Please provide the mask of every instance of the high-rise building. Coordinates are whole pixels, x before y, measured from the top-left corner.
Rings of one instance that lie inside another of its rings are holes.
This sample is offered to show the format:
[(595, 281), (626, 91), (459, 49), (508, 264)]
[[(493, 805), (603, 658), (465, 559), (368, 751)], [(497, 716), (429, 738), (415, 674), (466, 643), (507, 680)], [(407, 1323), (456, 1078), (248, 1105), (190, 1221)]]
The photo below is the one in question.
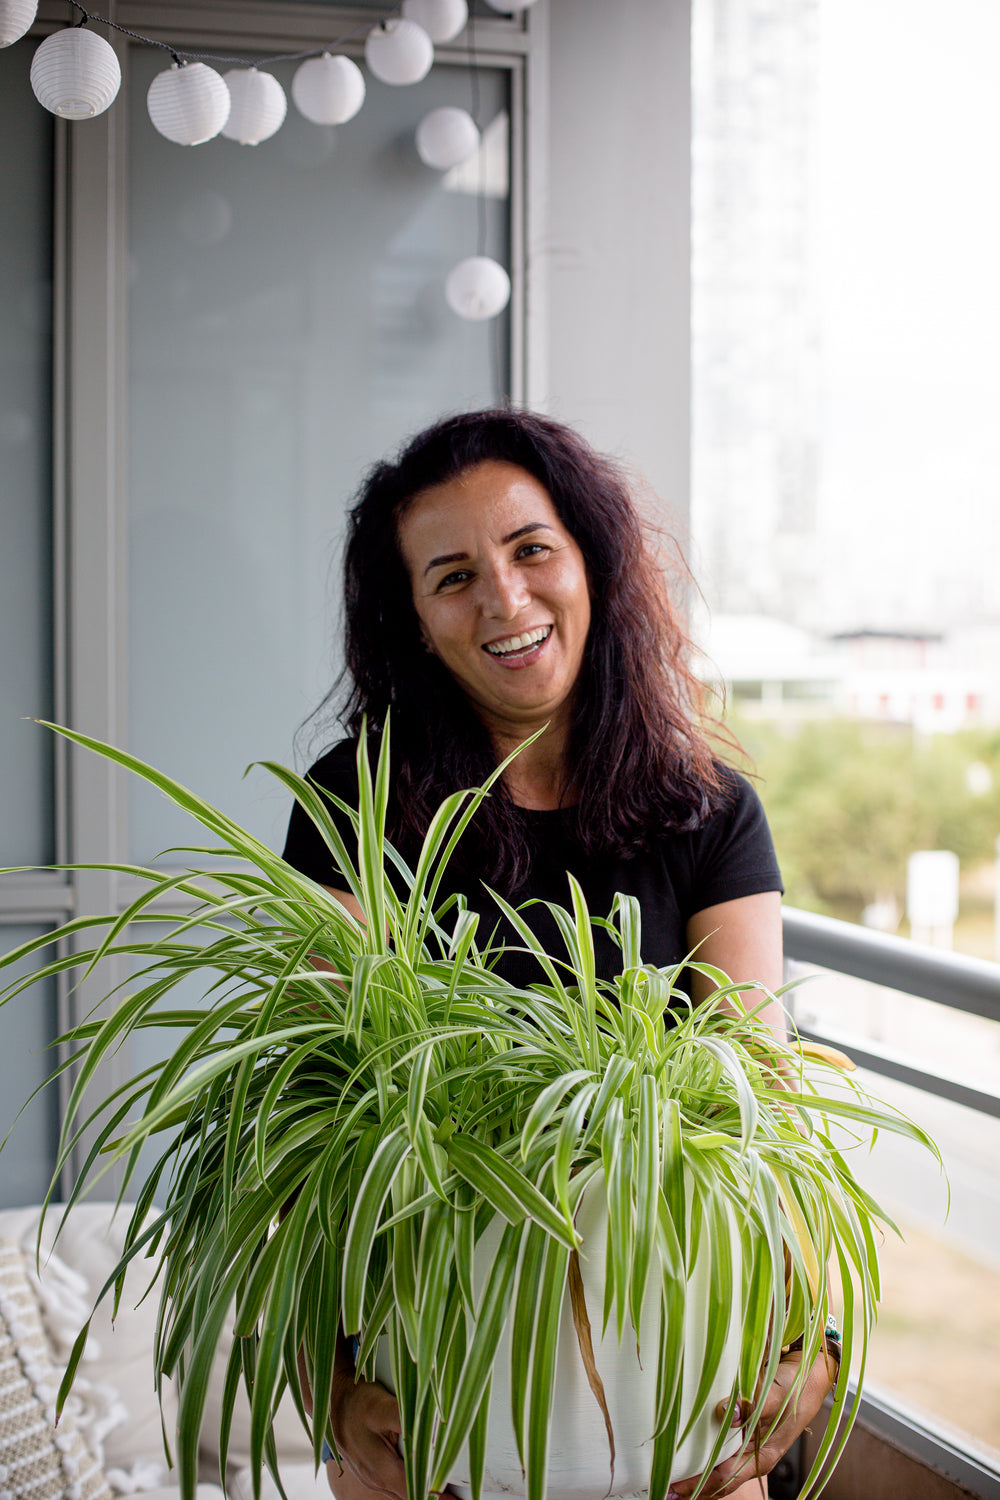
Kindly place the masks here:
[(764, 613), (818, 626), (811, 604), (816, 597), (818, 456), (820, 436), (820, 373), (818, 273), (815, 190), (816, 170), (819, 0), (697, 0), (694, 6), (693, 251), (693, 533), (695, 570), (715, 611)]

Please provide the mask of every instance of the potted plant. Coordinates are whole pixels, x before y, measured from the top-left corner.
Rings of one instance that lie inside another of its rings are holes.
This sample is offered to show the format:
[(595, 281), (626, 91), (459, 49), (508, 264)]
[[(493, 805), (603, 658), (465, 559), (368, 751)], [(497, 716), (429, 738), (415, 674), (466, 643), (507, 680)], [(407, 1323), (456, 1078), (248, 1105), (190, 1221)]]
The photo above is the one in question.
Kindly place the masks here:
[[(519, 990), (501, 980), (477, 945), (476, 916), (437, 904), (442, 870), (486, 789), (449, 797), (433, 820), (413, 871), (383, 839), (389, 783), (388, 732), (374, 777), (360, 748), (356, 858), (315, 788), (280, 765), (269, 767), (314, 818), (369, 920), (366, 925), (215, 808), (138, 759), (71, 731), (62, 733), (148, 780), (205, 826), (216, 843), (184, 852), (248, 860), (254, 872), (127, 868), (144, 890), (121, 915), (79, 918), (6, 956), (8, 965), (64, 938), (94, 932), (94, 944), (9, 985), (1, 999), (58, 970), (90, 968), (114, 953), (138, 966), (107, 1014), (79, 1023), (63, 1038), (72, 1079), (56, 1177), (87, 1132), (96, 1132), (70, 1201), (108, 1164), (121, 1164), (123, 1195), (144, 1169), (121, 1263), (105, 1290), (118, 1296), (133, 1257), (157, 1256), (163, 1272), (155, 1371), (180, 1383), (177, 1457), (183, 1494), (193, 1498), (208, 1376), (227, 1314), (235, 1306), (237, 1336), (228, 1363), (220, 1439), (223, 1468), (239, 1382), (250, 1394), (253, 1470), (277, 1469), (270, 1422), (289, 1386), (321, 1460), (338, 1324), (359, 1335), (358, 1367), (389, 1379), (399, 1399), (409, 1500), (453, 1482), (479, 1495), (522, 1486), (530, 1500), (647, 1489), (658, 1500), (676, 1478), (707, 1470), (752, 1434), (785, 1344), (803, 1338), (802, 1380), (821, 1349), (832, 1296), (844, 1303), (844, 1360), (825, 1434), (804, 1495), (815, 1492), (843, 1444), (857, 1405), (846, 1384), (852, 1355), (863, 1355), (877, 1306), (879, 1210), (853, 1177), (844, 1149), (844, 1129), (865, 1140), (886, 1127), (931, 1144), (917, 1127), (867, 1099), (807, 1044), (779, 1042), (744, 1005), (724, 974), (701, 964), (717, 991), (696, 1009), (679, 992), (680, 975), (643, 966), (637, 903), (620, 896), (610, 918), (623, 958), (614, 985), (595, 979), (591, 917), (572, 879), (569, 909), (554, 909), (571, 961), (558, 963), (541, 951), (522, 914), (496, 899), (543, 968), (546, 982)], [(101, 1061), (135, 1031), (176, 1038), (169, 1055), (117, 1089), (86, 1119), (83, 1100)], [(157, 901), (178, 891), (195, 905), (164, 937)], [(173, 989), (197, 974), (208, 1004), (165, 1008)], [(296, 1362), (303, 1349), (316, 1415), (308, 1418)], [(65, 1398), (85, 1341), (83, 1330), (62, 1385)], [(743, 1429), (732, 1425), (741, 1399), (753, 1407)]]

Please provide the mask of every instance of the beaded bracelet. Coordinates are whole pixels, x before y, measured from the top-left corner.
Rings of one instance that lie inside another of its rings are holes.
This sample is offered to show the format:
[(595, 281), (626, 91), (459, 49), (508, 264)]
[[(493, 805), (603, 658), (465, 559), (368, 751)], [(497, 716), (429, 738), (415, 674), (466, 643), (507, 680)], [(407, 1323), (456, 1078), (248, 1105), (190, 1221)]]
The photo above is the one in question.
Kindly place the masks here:
[[(827, 1355), (834, 1360), (839, 1368), (842, 1354), (842, 1337), (834, 1316), (828, 1315), (824, 1333)], [(785, 1347), (785, 1353), (802, 1352), (804, 1345), (804, 1338), (800, 1336)]]

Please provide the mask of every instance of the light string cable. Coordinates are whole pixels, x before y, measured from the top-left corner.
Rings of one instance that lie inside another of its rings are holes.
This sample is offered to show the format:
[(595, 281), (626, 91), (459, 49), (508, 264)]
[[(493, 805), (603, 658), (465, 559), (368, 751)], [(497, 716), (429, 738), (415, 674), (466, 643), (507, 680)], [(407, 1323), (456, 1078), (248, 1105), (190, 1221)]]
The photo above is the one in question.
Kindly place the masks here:
[(480, 135), (480, 147), (478, 156), (477, 215), (477, 253), (480, 257), (487, 255), (486, 155), (483, 140), (479, 60), (475, 39), (475, 17), (470, 7), (467, 26), (468, 36), (467, 44), (468, 62), (470, 73), (471, 115)]
[[(111, 19), (89, 10), (77, 0), (70, 0), (73, 9), (81, 13), (81, 18), (73, 24), (77, 27), (93, 22), (105, 26), (141, 43), (167, 51), (179, 67), (189, 60), (245, 65), (249, 64), (247, 56), (232, 56), (176, 47), (170, 43), (149, 37), (130, 29)], [(373, 22), (367, 19), (351, 31), (323, 45), (296, 52), (274, 54), (256, 58), (252, 66), (259, 67), (286, 61), (298, 61), (321, 56), (332, 47), (340, 47), (365, 35), (371, 30)], [(384, 25), (401, 7), (396, 5), (384, 13), (374, 24)]]
[[(488, 252), (487, 156), (482, 119), (480, 76), (480, 65), (475, 38), (475, 11), (470, 5), (467, 26), (467, 49), (470, 78), (471, 114), (480, 136), (477, 170), (478, 179), (476, 196), (477, 210), (477, 256), (486, 257)], [(493, 326), (488, 335), (491, 381), (495, 399), (499, 402), (509, 402), (510, 396), (504, 379), (501, 318), (497, 317), (490, 320)]]

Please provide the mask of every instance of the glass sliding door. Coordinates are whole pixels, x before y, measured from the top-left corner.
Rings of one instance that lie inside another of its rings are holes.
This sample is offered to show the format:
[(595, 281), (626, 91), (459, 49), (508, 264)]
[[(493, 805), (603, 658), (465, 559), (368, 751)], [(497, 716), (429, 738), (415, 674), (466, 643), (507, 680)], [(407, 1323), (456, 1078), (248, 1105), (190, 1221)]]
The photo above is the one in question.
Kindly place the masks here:
[(34, 43), (23, 41), (0, 51), (0, 119), (5, 140), (18, 146), (0, 153), (0, 195), (8, 225), (0, 240), (0, 452), (2, 494), (0, 544), (0, 730), (0, 764), (4, 769), (4, 794), (0, 799), (0, 860), (1, 864), (50, 862), (55, 856), (51, 739), (25, 720), (26, 716), (52, 717), (52, 474), (51, 449), (52, 360), (51, 356), (53, 139), (53, 117), (39, 110), (27, 80)]
[[(0, 800), (0, 867), (51, 864), (56, 852), (53, 743), (50, 734), (29, 721), (31, 717), (53, 717), (52, 548), (52, 359), (51, 355), (53, 119), (38, 108), (27, 79), (35, 43), (25, 40), (0, 51), (0, 126), (8, 148), (0, 154), (0, 198), (9, 224), (0, 236), (0, 566), (0, 761), (3, 779)], [(0, 1140), (31, 1091), (43, 1080), (55, 1060), (43, 1052), (56, 1030), (54, 993), (26, 995), (0, 1010)], [(0, 1159), (0, 1208), (38, 1199), (48, 1188), (55, 1152), (56, 1098), (51, 1090), (25, 1111)], [(30, 873), (0, 880), (0, 951), (8, 951), (45, 929), (25, 923), (23, 913), (44, 878)]]
[[(487, 323), (464, 322), (445, 304), (444, 281), (454, 263), (481, 250), (509, 266), (507, 128), (511, 75), (503, 68), (480, 69), (479, 114), (490, 146), (488, 159), (445, 175), (421, 164), (412, 138), (427, 110), (448, 103), (470, 108), (473, 92), (468, 69), (438, 64), (420, 85), (394, 89), (369, 78), (367, 100), (357, 117), (335, 130), (308, 124), (291, 104), (281, 131), (254, 149), (220, 138), (189, 151), (170, 144), (153, 130), (144, 105), (149, 82), (164, 65), (163, 54), (136, 47), (129, 61), (128, 691), (130, 747), (217, 802), (273, 846), (281, 843), (288, 799), (260, 772), (242, 780), (245, 765), (263, 756), (289, 762), (296, 730), (330, 686), (338, 667), (336, 565), (345, 509), (366, 467), (437, 414), (499, 401), (508, 393), (508, 315)], [(130, 858), (146, 860), (189, 835), (187, 820), (160, 797), (133, 783), (129, 802)], [(294, 64), (272, 67), (289, 96)]]
[[(293, 108), (275, 138), (252, 149), (221, 139), (187, 150), (158, 136), (145, 110), (148, 86), (169, 55), (116, 36), (124, 82), (112, 108), (95, 120), (57, 126), (30, 93), (29, 66), (41, 33), (0, 52), (0, 118), (9, 148), (0, 163), (0, 198), (9, 221), (0, 240), (0, 640), (0, 864), (32, 867), (0, 881), (0, 952), (44, 933), (70, 915), (123, 910), (134, 891), (114, 872), (44, 873), (55, 860), (142, 862), (196, 834), (168, 802), (82, 751), (59, 752), (31, 718), (59, 719), (163, 766), (280, 848), (288, 811), (286, 795), (262, 774), (242, 775), (254, 759), (294, 760), (296, 736), (339, 672), (337, 570), (345, 510), (367, 466), (437, 415), (503, 400), (511, 391), (511, 343), (522, 366), (524, 81), (527, 50), (519, 28), (490, 24), (477, 39), (478, 77), (455, 51), (414, 88), (392, 89), (371, 78), (361, 114), (335, 131), (310, 125)], [(128, 972), (117, 959), (70, 992), (40, 989), (0, 1011), (0, 1136), (56, 1059), (45, 1050), (61, 1028), (89, 1013)], [(263, 35), (292, 53), (328, 38), (332, 9), (316, 7), (316, 34), (296, 7), (259, 8), (252, 20), (207, 0), (175, 45), (196, 47), (209, 27), (215, 50), (248, 56)], [(32, 1104), (0, 1159), (0, 1203), (26, 1202), (45, 1192), (54, 1160), (59, 1105), (54, 1091)], [(447, 308), (443, 283), (457, 261), (487, 253), (514, 273), (513, 312), (489, 323), (464, 322)], [(477, 112), (485, 143), (481, 157), (447, 174), (426, 167), (415, 152), (414, 130), (426, 111), (450, 103)], [(117, 18), (138, 30), (172, 25), (170, 6), (135, 14), (126, 0)], [(136, 1059), (121, 1051), (95, 1086), (105, 1092), (132, 1075)], [(273, 67), (289, 95), (294, 63)]]

